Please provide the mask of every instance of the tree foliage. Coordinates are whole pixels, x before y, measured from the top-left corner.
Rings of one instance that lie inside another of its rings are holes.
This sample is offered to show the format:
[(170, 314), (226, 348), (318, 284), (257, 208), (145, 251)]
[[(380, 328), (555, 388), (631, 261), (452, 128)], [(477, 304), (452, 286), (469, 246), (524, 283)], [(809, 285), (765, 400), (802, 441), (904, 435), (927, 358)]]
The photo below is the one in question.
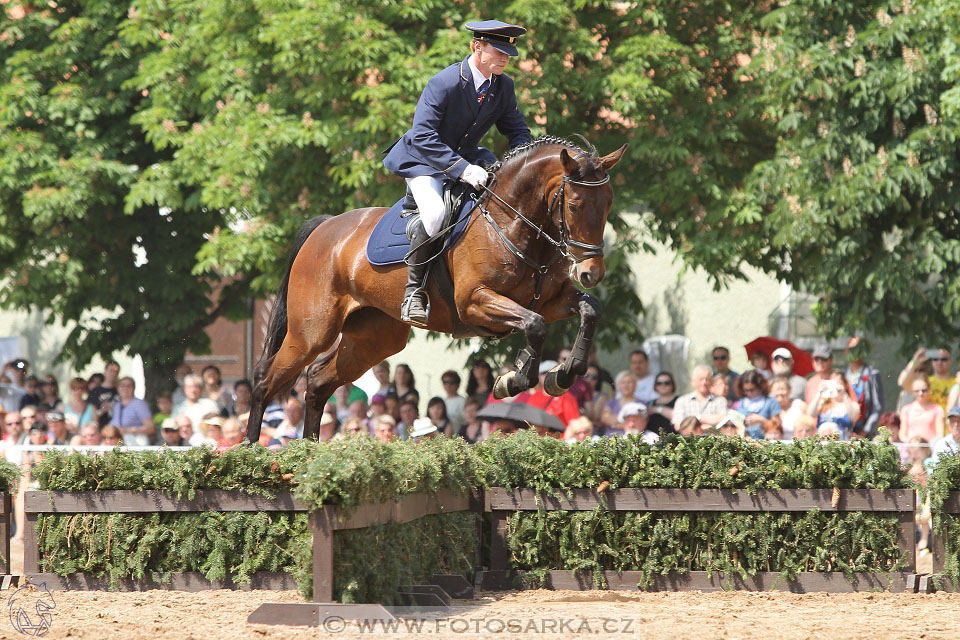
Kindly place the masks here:
[[(750, 89), (733, 78), (754, 11), (747, 2), (706, 2), (697, 7), (599, 2), (567, 3), (519, 0), (506, 9), (490, 1), (468, 6), (451, 0), (340, 3), (332, 1), (263, 0), (239, 4), (218, 0), (178, 0), (164, 3), (99, 0), (56, 7), (29, 1), (25, 18), (5, 17), (3, 27), (2, 121), (15, 134), (4, 140), (2, 215), (15, 222), (0, 232), (4, 249), (0, 269), (17, 284), (2, 300), (6, 305), (38, 304), (80, 324), (66, 348), (79, 361), (124, 346), (168, 360), (205, 345), (198, 328), (215, 315), (206, 302), (208, 279), (239, 278), (236, 289), (270, 293), (282, 274), (285, 245), (303, 219), (368, 205), (393, 203), (403, 192), (402, 182), (382, 169), (380, 152), (408, 128), (419, 93), (433, 73), (467, 55), (466, 20), (495, 15), (529, 27), (513, 68), (524, 113), (536, 134), (583, 135), (604, 153), (628, 141), (632, 146), (615, 174), (614, 247), (603, 297), (611, 301), (599, 339), (608, 346), (640, 338), (633, 319), (642, 309), (624, 256), (642, 249), (642, 242), (617, 214), (637, 201), (657, 202), (661, 236), (694, 237), (700, 215), (719, 229), (727, 225), (719, 205), (722, 194), (765, 149), (763, 127), (742, 95)], [(101, 327), (85, 317), (93, 306), (116, 311)], [(498, 155), (506, 150), (502, 139), (492, 133), (487, 142)], [(133, 245), (146, 251), (147, 263), (137, 259)], [(237, 290), (223, 299), (237, 301)]]
[(904, 0), (900, 2), (787, 2), (764, 18), (756, 43), (758, 51), (745, 72), (764, 88), (764, 116), (777, 125), (778, 140), (774, 156), (753, 168), (741, 193), (732, 194), (731, 213), (757, 230), (751, 254), (763, 256), (775, 273), (793, 285), (823, 296), (815, 315), (826, 332), (872, 330), (882, 334), (899, 333), (940, 344), (960, 337), (960, 326), (954, 321), (960, 308), (960, 232), (956, 183), (959, 167), (957, 153), (960, 95), (956, 86), (960, 65), (956, 24), (960, 14), (954, 2)]
[[(465, 21), (494, 15), (529, 27), (511, 67), (523, 111), (535, 134), (583, 135), (604, 153), (627, 141), (631, 146), (615, 172), (608, 278), (599, 290), (607, 311), (598, 340), (606, 347), (641, 339), (634, 319), (642, 310), (625, 256), (651, 248), (621, 212), (643, 207), (650, 235), (674, 248), (685, 265), (703, 268), (720, 287), (753, 266), (824, 297), (817, 316), (826, 330), (910, 331), (936, 337), (960, 335), (949, 319), (960, 307), (955, 201), (958, 55), (955, 5), (944, 0), (858, 3), (803, 0), (775, 4), (713, 0), (695, 3), (517, 0), (506, 7), (486, 0), (468, 5), (452, 0), (371, 1), (263, 0), (240, 4), (219, 0), (35, 2), (20, 17), (7, 8), (0, 26), (0, 119), (6, 134), (0, 142), (0, 274), (12, 284), (0, 294), (4, 306), (37, 305), (78, 323), (65, 352), (79, 362), (127, 346), (153, 363), (167, 363), (206, 346), (201, 328), (221, 313), (239, 313), (243, 296), (273, 292), (285, 267), (285, 247), (303, 219), (362, 206), (392, 204), (404, 186), (381, 167), (381, 152), (409, 126), (419, 94), (432, 74), (467, 55)], [(211, 281), (234, 283), (211, 304)], [(484, 143), (503, 154), (505, 141), (493, 131)], [(95, 322), (88, 310), (107, 309), (107, 320)], [(573, 324), (554, 341), (572, 339)]]
[(5, 132), (0, 138), (0, 276), (8, 283), (0, 291), (0, 305), (23, 308), (34, 305), (53, 312), (49, 319), (76, 322), (62, 354), (81, 366), (97, 353), (106, 356), (126, 348), (143, 356), (149, 374), (180, 362), (187, 348), (202, 352), (209, 342), (202, 329), (238, 301), (232, 294), (247, 289), (242, 277), (227, 289), (219, 304), (212, 304), (209, 280), (192, 276), (196, 254), (222, 216), (201, 204), (199, 192), (185, 184), (168, 186), (151, 201), (136, 195), (172, 154), (154, 145), (133, 121), (149, 96), (131, 83), (147, 48), (122, 37), (128, 9), (123, 3), (98, 1), (63, 5), (41, 2), (8, 4), (0, 28), (0, 124)]

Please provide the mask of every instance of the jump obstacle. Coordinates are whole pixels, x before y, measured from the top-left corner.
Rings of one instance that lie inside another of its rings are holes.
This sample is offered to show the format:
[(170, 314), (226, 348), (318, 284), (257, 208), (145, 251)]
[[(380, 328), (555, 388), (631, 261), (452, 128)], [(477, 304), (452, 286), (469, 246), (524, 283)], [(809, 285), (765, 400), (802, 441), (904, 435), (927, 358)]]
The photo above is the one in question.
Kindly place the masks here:
[[(472, 598), (474, 587), (487, 590), (523, 588), (523, 572), (510, 570), (506, 528), (513, 512), (542, 510), (591, 511), (601, 506), (610, 511), (653, 512), (804, 512), (815, 508), (825, 512), (879, 512), (899, 515), (898, 546), (907, 563), (899, 572), (857, 572), (849, 578), (842, 572), (802, 572), (789, 581), (776, 572), (760, 572), (744, 577), (716, 572), (694, 571), (658, 576), (649, 591), (728, 590), (814, 592), (888, 591), (925, 593), (952, 586), (948, 578), (916, 573), (915, 536), (916, 495), (914, 490), (826, 489), (762, 490), (698, 489), (617, 489), (600, 493), (592, 489), (574, 489), (557, 496), (526, 489), (492, 488), (462, 496), (444, 490), (435, 494), (411, 494), (389, 502), (359, 505), (346, 513), (335, 504), (310, 512), (308, 518), (313, 535), (313, 603), (266, 603), (249, 616), (250, 623), (315, 625), (326, 616), (335, 615), (345, 619), (394, 619), (380, 604), (344, 604), (333, 602), (334, 566), (333, 532), (392, 523), (407, 523), (432, 514), (467, 511), (490, 514), (492, 526), (486, 568), (476, 572), (472, 584), (462, 576), (434, 575), (430, 585), (401, 585), (398, 590), (398, 602), (414, 606), (444, 607), (454, 598)], [(288, 491), (271, 498), (224, 490), (197, 490), (193, 498), (174, 498), (161, 491), (112, 490), (75, 492), (25, 491), (24, 576), (32, 583), (46, 582), (49, 589), (109, 590), (109, 579), (82, 574), (65, 576), (40, 572), (40, 554), (36, 526), (39, 514), (110, 513), (183, 513), (205, 511), (308, 512)], [(190, 591), (226, 588), (261, 589), (296, 589), (296, 584), (286, 572), (256, 572), (250, 584), (239, 587), (230, 581), (210, 581), (197, 572), (171, 573), (163, 583), (152, 579), (121, 579), (118, 590), (168, 589)], [(11, 495), (0, 493), (0, 558), (6, 586), (19, 584), (19, 576), (10, 576), (9, 542)], [(595, 588), (593, 573), (553, 570), (546, 575), (546, 588), (582, 590)], [(637, 590), (640, 571), (605, 571), (603, 576), (610, 590)], [(935, 574), (943, 572), (944, 544), (939, 535), (932, 540)], [(960, 492), (952, 492), (944, 512), (960, 515)]]

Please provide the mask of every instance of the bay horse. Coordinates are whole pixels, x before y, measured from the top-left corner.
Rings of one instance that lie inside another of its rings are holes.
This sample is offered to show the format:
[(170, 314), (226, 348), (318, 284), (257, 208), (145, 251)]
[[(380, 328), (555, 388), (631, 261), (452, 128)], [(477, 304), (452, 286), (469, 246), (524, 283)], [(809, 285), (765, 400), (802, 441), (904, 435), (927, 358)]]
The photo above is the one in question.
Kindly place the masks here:
[[(464, 235), (443, 257), (454, 283), (455, 310), (445, 304), (432, 278), (428, 291), (433, 304), (427, 329), (459, 335), (503, 336), (522, 330), (528, 343), (516, 359), (516, 369), (498, 378), (493, 391), (496, 398), (510, 397), (536, 385), (547, 324), (579, 314), (581, 325), (570, 357), (547, 374), (545, 391), (560, 396), (586, 368), (588, 354), (600, 315), (600, 301), (576, 287), (593, 288), (604, 278), (603, 233), (613, 197), (608, 171), (619, 161), (627, 145), (601, 158), (592, 147), (587, 151), (562, 138), (542, 137), (513, 149), (492, 169), (493, 179), (473, 210)], [(277, 393), (289, 390), (299, 372), (308, 368), (304, 436), (316, 438), (324, 405), (336, 388), (361, 376), (368, 369), (404, 348), (412, 327), (399, 319), (407, 272), (406, 264), (374, 267), (367, 261), (364, 246), (386, 208), (360, 208), (335, 216), (320, 216), (303, 224), (294, 242), (289, 266), (274, 304), (263, 356), (255, 370), (251, 408), (245, 436), (250, 443), (258, 441), (265, 403)]]

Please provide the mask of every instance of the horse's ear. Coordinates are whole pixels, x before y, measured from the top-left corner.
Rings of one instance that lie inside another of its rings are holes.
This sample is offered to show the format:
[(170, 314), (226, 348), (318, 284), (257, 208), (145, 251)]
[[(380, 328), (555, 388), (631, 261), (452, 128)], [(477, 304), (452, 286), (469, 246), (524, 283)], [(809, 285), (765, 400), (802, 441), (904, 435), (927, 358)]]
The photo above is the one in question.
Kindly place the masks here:
[(625, 144), (615, 151), (602, 158), (600, 162), (604, 170), (608, 171), (619, 162), (628, 145)]
[(561, 163), (565, 174), (570, 175), (575, 175), (579, 168), (577, 161), (572, 158), (566, 149), (562, 149), (560, 155)]

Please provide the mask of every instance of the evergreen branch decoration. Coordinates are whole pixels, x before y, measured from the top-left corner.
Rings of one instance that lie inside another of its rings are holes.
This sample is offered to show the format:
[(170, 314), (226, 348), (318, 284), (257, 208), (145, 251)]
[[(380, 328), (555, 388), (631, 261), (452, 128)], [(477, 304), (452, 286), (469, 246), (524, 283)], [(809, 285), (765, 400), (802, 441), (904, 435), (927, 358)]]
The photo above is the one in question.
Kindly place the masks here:
[[(723, 437), (667, 438), (651, 446), (634, 437), (571, 446), (525, 432), (471, 446), (459, 439), (382, 443), (363, 437), (320, 443), (298, 441), (278, 453), (252, 446), (218, 454), (202, 447), (184, 452), (110, 452), (96, 456), (50, 452), (35, 468), (42, 489), (68, 491), (159, 490), (190, 499), (198, 489), (227, 489), (268, 497), (289, 489), (309, 510), (336, 503), (347, 513), (361, 504), (385, 502), (407, 494), (445, 489), (460, 493), (486, 487), (529, 488), (557, 495), (577, 488), (662, 488), (770, 490), (785, 489), (900, 489), (912, 486), (892, 444), (803, 441), (787, 445)], [(781, 572), (787, 579), (803, 571), (890, 572), (905, 565), (897, 541), (899, 523), (896, 514), (854, 512), (758, 513), (683, 513), (609, 512), (602, 506), (588, 512), (518, 512), (510, 518), (508, 537), (511, 568), (527, 570), (534, 583), (552, 569), (593, 570), (597, 586), (604, 587), (602, 570), (640, 570), (642, 587), (663, 573), (702, 570), (745, 576), (761, 571)], [(204, 512), (183, 514), (49, 514), (37, 519), (42, 570), (62, 574), (80, 572), (109, 577), (114, 586), (123, 578), (160, 577), (176, 571), (198, 571), (211, 580), (227, 578), (244, 585), (255, 571), (290, 571), (306, 596), (311, 590), (311, 538), (305, 514)], [(478, 565), (476, 513), (447, 513), (410, 522), (335, 532), (335, 596), (344, 602), (392, 601), (397, 584), (421, 582), (436, 572), (467, 573)], [(944, 478), (960, 478), (955, 459), (943, 467)], [(931, 492), (947, 490), (932, 481)]]

